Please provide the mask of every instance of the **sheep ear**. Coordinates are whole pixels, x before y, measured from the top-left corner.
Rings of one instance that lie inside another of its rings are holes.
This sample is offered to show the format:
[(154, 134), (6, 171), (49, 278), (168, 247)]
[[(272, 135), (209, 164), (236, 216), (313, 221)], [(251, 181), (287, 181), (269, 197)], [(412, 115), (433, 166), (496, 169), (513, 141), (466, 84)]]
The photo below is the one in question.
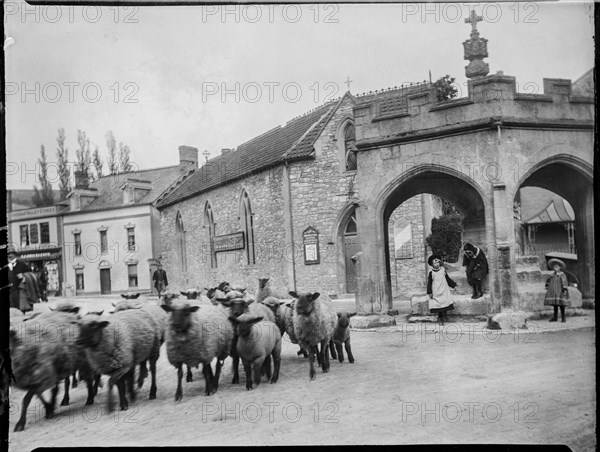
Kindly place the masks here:
[(187, 296), (187, 292), (180, 291), (180, 294), (186, 296)]
[(318, 297), (319, 299), (320, 294), (319, 292), (315, 292), (311, 297), (311, 301), (313, 301), (317, 299)]
[(40, 312), (36, 312), (30, 315), (30, 316), (23, 319), (23, 321), (28, 321), (32, 319), (33, 319), (41, 314)]
[(341, 318), (341, 313), (338, 312), (337, 315), (338, 318)]
[(74, 307), (70, 309), (69, 312), (74, 314), (78, 314), (78, 313), (80, 309), (80, 307)]
[(232, 302), (233, 301), (229, 299), (217, 298), (217, 301), (221, 303), (225, 306), (227, 307), (231, 307)]
[(113, 301), (112, 304), (114, 306), (118, 305), (117, 304), (117, 302)]
[(289, 295), (290, 295), (294, 298), (299, 298), (298, 294), (294, 291), (290, 291), (289, 293), (288, 291)]
[(350, 314), (349, 313), (348, 317), (351, 317), (356, 315), (357, 313), (358, 312), (354, 312)]
[(49, 305), (49, 310), (53, 312), (56, 311), (56, 308), (54, 308), (50, 306)]
[(192, 306), (188, 308), (188, 312), (194, 312), (199, 311), (197, 310), (201, 307), (199, 306)]
[(235, 325), (239, 324), (239, 322), (237, 318), (233, 316), (229, 316), (228, 319)]
[(164, 311), (168, 313), (173, 311), (173, 308), (168, 304), (163, 304), (159, 306), (164, 310)]
[(263, 320), (263, 317), (261, 316), (254, 318), (249, 321), (248, 323), (250, 324), (254, 324), (259, 322)]
[(100, 328), (104, 328), (108, 326), (109, 322), (105, 320), (103, 321), (101, 321), (97, 323), (98, 327)]

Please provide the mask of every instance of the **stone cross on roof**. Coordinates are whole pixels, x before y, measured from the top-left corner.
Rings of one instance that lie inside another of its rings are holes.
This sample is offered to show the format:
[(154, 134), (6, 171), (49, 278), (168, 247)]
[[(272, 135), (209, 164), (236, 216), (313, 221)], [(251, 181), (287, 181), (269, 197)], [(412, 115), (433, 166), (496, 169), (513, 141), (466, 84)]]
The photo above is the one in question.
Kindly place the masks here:
[(202, 154), (205, 158), (207, 162), (208, 160), (209, 155), (210, 157), (210, 152), (208, 150), (204, 150)]
[(472, 27), (472, 32), (475, 33), (477, 32), (477, 22), (479, 22), (483, 21), (483, 17), (476, 14), (475, 10), (471, 10), (470, 16), (469, 17), (465, 19), (465, 23), (470, 23)]
[(344, 83), (347, 84), (347, 91), (350, 91), (350, 84), (352, 81), (351, 79), (350, 81), (349, 75)]

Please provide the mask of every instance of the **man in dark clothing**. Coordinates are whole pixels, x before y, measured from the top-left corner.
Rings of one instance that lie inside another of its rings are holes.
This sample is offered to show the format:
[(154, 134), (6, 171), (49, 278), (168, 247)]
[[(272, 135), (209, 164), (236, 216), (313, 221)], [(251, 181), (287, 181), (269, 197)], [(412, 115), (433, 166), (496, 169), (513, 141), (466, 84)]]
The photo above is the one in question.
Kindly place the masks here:
[(473, 287), (473, 292), (472, 299), (477, 299), (483, 296), (482, 285), (482, 280), (489, 272), (488, 262), (485, 255), (481, 249), (467, 242), (464, 246), (464, 253), (463, 264), (466, 268), (466, 274), (468, 283)]
[(160, 300), (161, 295), (165, 290), (168, 285), (167, 275), (161, 264), (159, 264), (156, 271), (154, 272), (153, 277), (154, 286), (158, 293), (158, 297)]
[(40, 295), (42, 301), (46, 302), (48, 301), (47, 296), (48, 273), (48, 271), (44, 265), (43, 267), (39, 274), (38, 279)]
[[(26, 263), (19, 259), (19, 255), (15, 248), (10, 245), (7, 249), (8, 266), (8, 279), (10, 286), (9, 298), (10, 302), (10, 307), (23, 310), (21, 306), (21, 289), (20, 287), (24, 277), (24, 273), (30, 272), (30, 269)], [(26, 308), (26, 304), (22, 307)], [(24, 310), (30, 310), (29, 308)]]

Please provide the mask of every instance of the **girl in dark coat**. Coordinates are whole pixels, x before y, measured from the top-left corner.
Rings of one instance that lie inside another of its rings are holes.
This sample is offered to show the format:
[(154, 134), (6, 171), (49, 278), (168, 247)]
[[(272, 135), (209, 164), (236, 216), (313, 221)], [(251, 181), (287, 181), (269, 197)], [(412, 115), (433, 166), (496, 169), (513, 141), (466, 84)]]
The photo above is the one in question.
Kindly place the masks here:
[(481, 249), (467, 242), (464, 246), (464, 253), (463, 264), (466, 268), (466, 274), (468, 283), (473, 287), (473, 292), (472, 299), (476, 299), (483, 296), (482, 285), (482, 280), (489, 272), (488, 262), (485, 255)]
[(554, 308), (554, 314), (550, 321), (551, 322), (557, 321), (558, 308), (560, 307), (562, 323), (566, 322), (565, 313), (565, 306), (569, 306), (570, 304), (568, 292), (568, 283), (567, 278), (564, 272), (565, 266), (564, 262), (558, 259), (550, 259), (548, 263), (548, 267), (553, 269), (554, 273), (548, 278), (545, 285), (547, 292), (545, 298), (544, 305), (552, 305)]

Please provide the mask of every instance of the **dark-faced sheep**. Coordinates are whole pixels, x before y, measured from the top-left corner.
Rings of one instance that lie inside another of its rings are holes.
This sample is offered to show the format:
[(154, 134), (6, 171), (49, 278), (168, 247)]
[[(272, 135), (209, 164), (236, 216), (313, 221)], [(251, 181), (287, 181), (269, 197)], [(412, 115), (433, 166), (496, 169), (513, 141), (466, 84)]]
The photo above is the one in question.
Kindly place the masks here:
[[(277, 383), (279, 376), (281, 357), (281, 334), (278, 327), (273, 323), (269, 321), (264, 321), (262, 317), (255, 317), (250, 314), (243, 314), (237, 317), (230, 316), (230, 319), (235, 326), (238, 337), (237, 345), (236, 349), (239, 356), (242, 360), (246, 376), (246, 389), (250, 391), (253, 387), (253, 383), (258, 386), (261, 380), (261, 371), (264, 370), (271, 383)], [(271, 378), (271, 356), (274, 366), (273, 374)]]
[(333, 335), (331, 347), (335, 346), (337, 352), (337, 356), (340, 363), (344, 362), (344, 357), (342, 347), (342, 343), (344, 346), (350, 363), (354, 363), (354, 358), (351, 350), (350, 335), (350, 317), (356, 315), (356, 312), (352, 313), (337, 313), (338, 320)]
[(309, 354), (310, 368), (309, 376), (312, 381), (317, 374), (314, 367), (315, 349), (320, 343), (322, 349), (316, 354), (320, 355), (320, 359), (323, 372), (328, 372), (330, 367), (328, 350), (337, 322), (337, 315), (332, 302), (326, 295), (320, 296), (320, 293), (305, 293), (299, 294), (295, 292), (289, 292), (292, 297), (297, 298), (293, 315), (294, 329), (300, 346)]
[[(273, 323), (276, 322), (275, 315), (271, 309), (262, 303), (255, 303), (253, 299), (248, 297), (244, 298), (238, 298), (219, 298), (218, 301), (224, 306), (229, 308), (229, 317), (233, 317), (236, 318), (245, 313), (248, 313), (255, 317), (260, 317)], [(236, 332), (233, 335), (231, 347), (232, 367), (233, 373), (232, 384), (236, 384), (239, 383), (239, 358), (236, 347), (238, 337)]]
[(113, 410), (112, 388), (117, 385), (119, 395), (120, 407), (123, 411), (129, 407), (126, 395), (127, 388), (133, 401), (136, 397), (133, 386), (133, 374), (135, 365), (147, 360), (150, 364), (151, 380), (150, 399), (156, 399), (156, 364), (160, 351), (160, 336), (156, 334), (156, 327), (155, 322), (150, 313), (142, 309), (128, 310), (116, 312), (108, 318), (92, 315), (88, 315), (79, 320), (80, 333), (79, 341), (85, 348), (88, 360), (93, 369), (98, 373), (109, 375), (108, 402), (108, 408), (109, 412)]
[[(168, 360), (177, 370), (178, 383), (174, 400), (178, 401), (182, 399), (182, 389), (181, 384), (183, 373), (182, 367), (185, 363), (190, 367), (196, 367), (202, 364), (205, 381), (205, 394), (210, 395), (217, 392), (221, 369), (224, 361), (230, 352), (233, 335), (233, 327), (227, 316), (227, 310), (217, 306), (193, 306), (188, 303), (174, 302), (160, 306), (170, 314), (169, 324), (166, 335), (167, 353)], [(214, 358), (217, 358), (215, 373), (212, 372), (211, 363)]]

